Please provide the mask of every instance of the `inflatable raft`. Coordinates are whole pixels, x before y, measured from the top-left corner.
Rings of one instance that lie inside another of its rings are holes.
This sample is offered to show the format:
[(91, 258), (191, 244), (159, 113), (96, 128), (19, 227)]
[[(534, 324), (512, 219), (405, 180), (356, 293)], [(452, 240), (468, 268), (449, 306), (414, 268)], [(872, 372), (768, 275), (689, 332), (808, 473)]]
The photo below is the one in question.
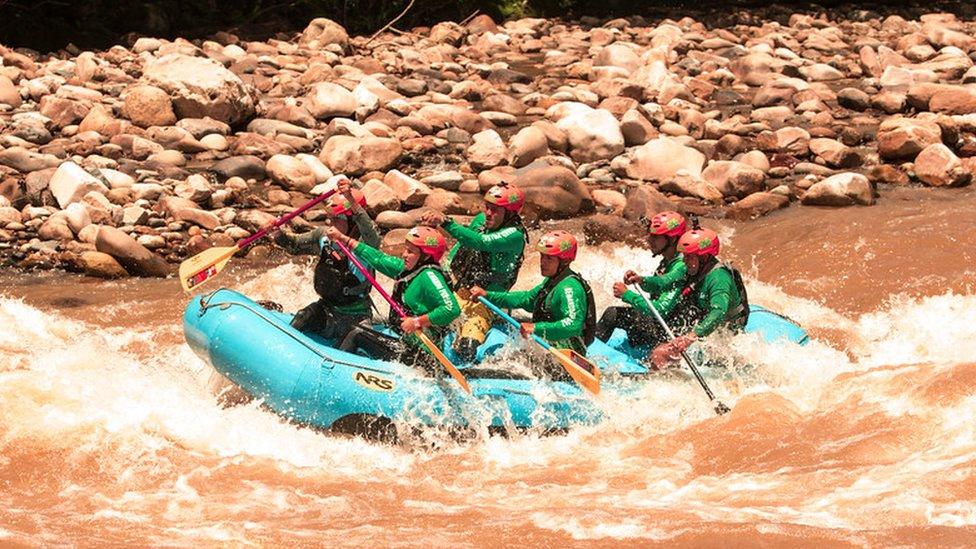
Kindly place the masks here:
[[(571, 381), (533, 379), (477, 364), (464, 368), (473, 394), (468, 395), (449, 377), (431, 378), (414, 368), (396, 362), (380, 361), (332, 348), (328, 341), (301, 333), (290, 326), (291, 315), (269, 310), (238, 292), (223, 289), (191, 298), (184, 314), (185, 339), (197, 355), (240, 388), (259, 399), (274, 412), (300, 424), (371, 436), (388, 436), (396, 423), (466, 428), (483, 424), (494, 430), (536, 428), (546, 431), (563, 430), (575, 425), (599, 422), (601, 414), (590, 396)], [(629, 350), (619, 329), (610, 342), (595, 341), (586, 355), (602, 368), (604, 388), (627, 391), (628, 380), (646, 378), (651, 372), (634, 357), (643, 351)], [(801, 327), (774, 313), (753, 305), (746, 331), (759, 333), (769, 342), (784, 340), (804, 345), (807, 336)], [(479, 362), (511, 344), (511, 336), (495, 327), (477, 353)]]

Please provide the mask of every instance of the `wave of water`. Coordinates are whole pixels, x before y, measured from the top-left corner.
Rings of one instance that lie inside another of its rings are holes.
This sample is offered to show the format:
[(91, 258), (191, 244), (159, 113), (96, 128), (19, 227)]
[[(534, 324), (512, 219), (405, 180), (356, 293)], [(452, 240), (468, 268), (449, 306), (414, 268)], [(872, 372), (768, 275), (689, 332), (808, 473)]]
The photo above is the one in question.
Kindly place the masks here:
[[(139, 543), (495, 545), (517, 543), (630, 542), (699, 545), (729, 532), (744, 540), (864, 545), (964, 540), (976, 532), (976, 427), (971, 420), (976, 410), (976, 296), (947, 294), (921, 298), (893, 296), (879, 309), (851, 317), (755, 280), (748, 280), (752, 300), (788, 314), (823, 337), (804, 347), (765, 344), (748, 334), (721, 339), (716, 345), (756, 366), (759, 373), (714, 387), (734, 411), (717, 419), (695, 383), (675, 378), (646, 384), (636, 400), (605, 397), (606, 422), (551, 438), (533, 434), (479, 439), (429, 448), (384, 446), (295, 427), (255, 403), (223, 408), (209, 387), (210, 372), (181, 341), (178, 307), (148, 326), (112, 325), (127, 302), (100, 306), (99, 321), (76, 321), (61, 313), (34, 307), (15, 297), (0, 297), (0, 543)], [(296, 309), (309, 300), (310, 276), (306, 263), (279, 266), (258, 277), (225, 280), (248, 294)], [(592, 250), (580, 269), (593, 283), (601, 307), (613, 302), (608, 287), (624, 268), (651, 269), (656, 260), (625, 247)], [(528, 260), (522, 278), (532, 280), (537, 265)]]

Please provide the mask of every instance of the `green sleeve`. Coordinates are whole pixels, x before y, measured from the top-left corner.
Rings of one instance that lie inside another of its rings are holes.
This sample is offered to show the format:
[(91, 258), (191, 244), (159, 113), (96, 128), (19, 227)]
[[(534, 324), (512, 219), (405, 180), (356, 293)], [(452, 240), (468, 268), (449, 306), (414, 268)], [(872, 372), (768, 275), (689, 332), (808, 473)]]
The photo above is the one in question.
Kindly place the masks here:
[[(657, 298), (653, 300), (652, 304), (662, 317), (666, 317), (672, 313), (677, 307), (681, 300), (682, 294), (682, 289), (680, 286), (676, 286), (660, 294)], [(647, 313), (651, 314), (649, 308)]]
[(649, 315), (651, 314), (647, 301), (643, 296), (632, 290), (628, 290), (620, 297), (623, 301), (642, 313)]
[[(732, 293), (734, 289), (734, 282), (731, 276), (727, 275), (723, 276), (716, 274), (716, 276), (707, 277), (703, 284), (702, 292), (706, 299), (707, 311), (704, 317), (694, 328), (694, 333), (699, 337), (707, 336), (715, 330), (726, 318), (732, 303)], [(723, 268), (720, 272), (727, 273)]]
[(421, 294), (426, 305), (430, 308), (426, 314), (432, 325), (443, 326), (448, 324), (460, 315), (461, 311), (455, 296), (441, 274), (432, 269), (428, 269), (418, 278), (417, 283), (421, 284)]
[(577, 279), (567, 277), (553, 290), (552, 297), (551, 310), (559, 312), (562, 316), (561, 320), (549, 322), (541, 322), (536, 324), (534, 333), (548, 340), (561, 340), (582, 335), (584, 326), (586, 314), (586, 296), (584, 288)]
[(677, 259), (668, 266), (664, 274), (645, 277), (641, 280), (640, 286), (652, 296), (655, 296), (682, 282), (686, 276), (687, 268), (681, 259)]
[(376, 270), (391, 278), (396, 278), (404, 271), (404, 263), (402, 259), (397, 257), (386, 254), (364, 242), (360, 241), (354, 249), (355, 254)]
[(508, 309), (520, 309), (532, 311), (536, 297), (541, 290), (545, 282), (545, 278), (542, 283), (529, 290), (519, 291), (488, 291), (486, 297), (491, 302), (501, 308)]
[(320, 243), (324, 233), (324, 229), (318, 228), (309, 232), (298, 234), (293, 233), (284, 229), (278, 232), (275, 238), (275, 243), (291, 255), (319, 255), (321, 251)]
[(374, 248), (378, 248), (380, 244), (380, 238), (375, 224), (365, 211), (360, 211), (353, 214), (352, 220), (356, 225), (359, 230), (360, 234), (359, 240)]
[(521, 231), (515, 227), (506, 227), (498, 230), (484, 233), (452, 221), (444, 225), (445, 231), (455, 238), (461, 246), (480, 251), (498, 252), (515, 251), (520, 251), (524, 245), (524, 240)]

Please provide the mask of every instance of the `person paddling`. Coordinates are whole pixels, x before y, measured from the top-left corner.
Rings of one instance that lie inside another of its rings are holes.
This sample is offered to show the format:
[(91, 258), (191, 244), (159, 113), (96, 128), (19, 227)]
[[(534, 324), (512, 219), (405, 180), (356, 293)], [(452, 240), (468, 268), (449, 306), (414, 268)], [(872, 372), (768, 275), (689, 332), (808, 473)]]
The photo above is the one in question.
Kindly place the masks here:
[[(283, 229), (275, 236), (275, 242), (289, 253), (296, 255), (315, 255), (319, 257), (314, 273), (313, 284), (319, 299), (300, 310), (293, 318), (291, 325), (302, 332), (316, 334), (326, 339), (341, 342), (353, 327), (370, 316), (371, 302), (369, 298), (370, 284), (326, 236), (326, 227), (320, 227), (306, 233), (297, 235)], [(366, 199), (361, 191), (351, 188), (348, 178), (341, 176), (337, 181), (337, 191), (325, 203), (328, 223), (337, 233), (357, 238), (376, 247), (380, 241), (375, 225), (363, 208)]]
[(344, 244), (367, 264), (396, 281), (391, 298), (403, 306), (409, 315), (401, 320), (394, 310), (390, 311), (389, 325), (396, 331), (407, 336), (399, 340), (361, 326), (354, 329), (340, 345), (341, 350), (354, 351), (359, 348), (374, 358), (386, 360), (397, 359), (405, 363), (424, 367), (431, 371), (440, 371), (430, 355), (412, 333), (429, 328), (435, 342), (439, 345), (449, 323), (459, 316), (460, 308), (439, 265), (447, 247), (445, 238), (435, 229), (423, 225), (409, 230), (401, 257), (389, 255), (370, 245), (333, 229), (327, 230), (327, 236)]
[(719, 261), (720, 242), (717, 233), (707, 229), (697, 229), (686, 232), (678, 241), (677, 250), (682, 254), (687, 270), (678, 299), (663, 304), (662, 316), (666, 317), (672, 313), (692, 325), (692, 329), (670, 341), (659, 345), (652, 352), (652, 363), (659, 368), (663, 368), (680, 361), (680, 354), (698, 339), (708, 336), (721, 326), (727, 326), (734, 330), (743, 329), (748, 319), (748, 299), (741, 275), (735, 268)]
[(476, 286), (492, 291), (506, 292), (514, 285), (520, 269), (528, 237), (519, 214), (524, 202), (525, 192), (513, 185), (505, 183), (490, 188), (484, 196), (484, 211), (475, 216), (469, 225), (465, 226), (438, 212), (426, 212), (422, 219), (424, 224), (440, 227), (458, 241), (446, 256), (445, 262), (452, 277), (452, 284), (465, 319), (458, 333), (458, 338), (454, 346), (455, 351), (462, 360), (469, 361), (474, 357), (478, 346), (484, 342), (487, 333), (491, 326), (491, 314), (485, 306), (469, 296), (468, 288)]
[(631, 270), (626, 271), (622, 282), (613, 283), (613, 294), (630, 306), (608, 307), (601, 316), (597, 326), (596, 337), (606, 342), (617, 327), (626, 330), (630, 346), (656, 345), (666, 339), (663, 329), (652, 315), (647, 300), (640, 294), (628, 288), (628, 284), (639, 284), (642, 289), (647, 292), (654, 305), (660, 311), (665, 300), (673, 300), (679, 291), (687, 270), (681, 256), (677, 252), (678, 239), (687, 231), (687, 220), (680, 214), (673, 211), (664, 211), (653, 216), (649, 224), (648, 240), (652, 253), (663, 258), (654, 274), (647, 276), (642, 276)]
[(529, 291), (489, 291), (479, 286), (471, 288), (470, 293), (472, 300), (484, 295), (490, 302), (502, 308), (517, 308), (532, 312), (532, 321), (520, 324), (523, 338), (535, 334), (548, 341), (553, 347), (571, 349), (584, 356), (595, 335), (595, 306), (593, 294), (587, 282), (570, 267), (577, 255), (578, 245), (576, 238), (566, 231), (557, 230), (547, 233), (540, 238), (536, 249), (540, 252), (540, 271), (544, 280)]

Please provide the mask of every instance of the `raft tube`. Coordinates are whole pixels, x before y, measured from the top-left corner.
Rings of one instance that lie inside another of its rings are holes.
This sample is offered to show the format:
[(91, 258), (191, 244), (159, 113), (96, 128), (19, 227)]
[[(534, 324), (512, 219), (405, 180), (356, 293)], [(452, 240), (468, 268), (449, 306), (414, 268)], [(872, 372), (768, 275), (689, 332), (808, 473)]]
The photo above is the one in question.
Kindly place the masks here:
[[(468, 365), (465, 369), (472, 392), (469, 396), (450, 377), (430, 378), (413, 368), (396, 362), (382, 361), (338, 350), (320, 338), (301, 333), (290, 326), (292, 315), (267, 310), (246, 296), (232, 290), (222, 289), (192, 298), (184, 311), (185, 340), (197, 355), (225, 377), (278, 414), (303, 425), (367, 435), (386, 436), (393, 424), (471, 428), (480, 424), (494, 430), (538, 428), (543, 431), (561, 431), (576, 425), (597, 423), (602, 417), (591, 397), (571, 381), (519, 378), (506, 372)], [(617, 380), (618, 388), (628, 385), (623, 379), (647, 377), (650, 372), (627, 348), (622, 331), (607, 343), (597, 340), (588, 348), (588, 356), (601, 367), (605, 386)], [(785, 340), (803, 344), (807, 336), (802, 329), (776, 314), (752, 314), (746, 330), (760, 333), (769, 341)], [(501, 329), (493, 328), (478, 352), (479, 361), (511, 343), (511, 336)]]

